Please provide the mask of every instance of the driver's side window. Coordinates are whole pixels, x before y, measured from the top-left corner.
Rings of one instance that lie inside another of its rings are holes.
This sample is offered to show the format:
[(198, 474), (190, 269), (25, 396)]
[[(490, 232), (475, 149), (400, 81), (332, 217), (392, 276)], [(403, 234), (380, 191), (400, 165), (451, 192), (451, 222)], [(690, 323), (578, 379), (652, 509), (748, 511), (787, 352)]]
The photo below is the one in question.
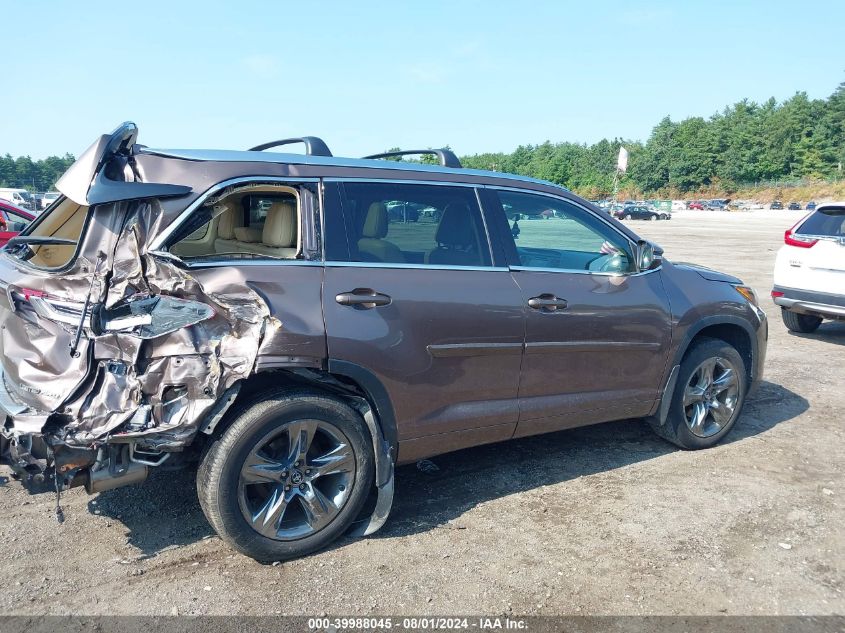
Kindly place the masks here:
[(634, 257), (628, 240), (588, 212), (566, 201), (541, 195), (509, 191), (498, 191), (497, 195), (508, 220), (510, 237), (514, 240), (519, 265), (523, 267), (622, 274), (634, 271)]

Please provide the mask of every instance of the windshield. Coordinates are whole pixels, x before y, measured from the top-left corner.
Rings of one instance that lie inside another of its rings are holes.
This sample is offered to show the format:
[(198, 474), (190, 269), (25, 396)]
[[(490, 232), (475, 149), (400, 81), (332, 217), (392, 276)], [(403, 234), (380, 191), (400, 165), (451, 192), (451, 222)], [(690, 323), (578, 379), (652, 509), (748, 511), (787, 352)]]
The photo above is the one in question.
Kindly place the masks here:
[(837, 238), (845, 236), (845, 207), (837, 207), (833, 208), (825, 208), (814, 212), (801, 226), (797, 232), (804, 235), (835, 237)]

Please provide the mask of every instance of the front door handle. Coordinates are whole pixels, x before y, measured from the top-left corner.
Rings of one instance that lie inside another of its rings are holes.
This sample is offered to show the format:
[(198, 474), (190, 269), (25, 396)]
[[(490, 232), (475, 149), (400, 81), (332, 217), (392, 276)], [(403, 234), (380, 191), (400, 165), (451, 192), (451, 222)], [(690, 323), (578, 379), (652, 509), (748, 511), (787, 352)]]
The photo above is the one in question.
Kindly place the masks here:
[(533, 297), (528, 300), (528, 306), (533, 309), (549, 312), (553, 312), (559, 309), (565, 309), (568, 304), (566, 300), (559, 298), (553, 294), (545, 293), (535, 297)]
[(367, 288), (357, 288), (351, 291), (340, 293), (336, 295), (336, 302), (341, 305), (357, 307), (364, 309), (369, 309), (390, 304), (392, 300), (390, 296), (375, 291)]

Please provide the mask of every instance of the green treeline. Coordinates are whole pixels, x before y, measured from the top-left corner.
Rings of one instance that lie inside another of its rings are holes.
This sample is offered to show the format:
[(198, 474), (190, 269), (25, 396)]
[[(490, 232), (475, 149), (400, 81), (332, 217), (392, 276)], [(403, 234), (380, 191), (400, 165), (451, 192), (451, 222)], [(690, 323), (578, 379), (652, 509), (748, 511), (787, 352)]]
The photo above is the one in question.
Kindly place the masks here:
[(0, 158), (0, 187), (26, 188), (31, 191), (45, 192), (51, 190), (58, 179), (76, 159), (68, 153), (63, 157), (52, 156), (42, 160), (34, 161), (28, 156), (13, 158), (8, 154)]
[[(773, 98), (761, 104), (744, 100), (707, 119), (695, 116), (676, 123), (667, 117), (657, 124), (646, 143), (623, 139), (603, 140), (591, 145), (563, 142), (521, 146), (511, 153), (488, 153), (461, 157), (465, 167), (515, 173), (551, 181), (568, 187), (592, 199), (611, 193), (619, 147), (624, 145), (630, 153), (628, 172), (620, 180), (621, 191), (670, 196), (707, 188), (729, 191), (759, 182), (780, 179), (842, 179), (845, 162), (845, 82), (829, 98), (811, 100), (801, 91), (780, 105)], [(0, 158), (0, 186), (47, 191), (74, 160), (70, 154), (33, 161), (28, 156), (14, 159), (8, 154)], [(425, 156), (422, 161), (433, 162), (433, 157)]]
[(655, 128), (646, 143), (621, 139), (602, 140), (592, 145), (563, 142), (521, 146), (511, 153), (480, 154), (460, 158), (466, 167), (517, 173), (562, 184), (588, 197), (599, 197), (611, 193), (619, 146), (624, 145), (630, 153), (628, 171), (619, 183), (623, 190), (670, 195), (712, 187), (729, 190), (763, 181), (788, 178), (799, 179), (841, 178), (845, 157), (845, 86), (843, 82), (829, 99), (810, 100), (802, 91), (780, 105), (773, 98), (761, 104), (744, 100), (707, 119), (695, 116), (676, 123), (666, 116)]

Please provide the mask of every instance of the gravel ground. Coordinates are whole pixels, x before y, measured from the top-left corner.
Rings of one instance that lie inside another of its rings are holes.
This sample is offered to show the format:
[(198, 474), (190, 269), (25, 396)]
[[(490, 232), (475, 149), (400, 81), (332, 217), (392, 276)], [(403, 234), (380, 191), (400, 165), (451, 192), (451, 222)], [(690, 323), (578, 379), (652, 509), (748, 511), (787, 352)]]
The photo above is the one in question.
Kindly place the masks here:
[(618, 422), (464, 451), (433, 459), (437, 469), (427, 473), (413, 466), (398, 469), (394, 514), (381, 533), (361, 540), (344, 539), (331, 550), (278, 566), (263, 566), (231, 551), (216, 537), (200, 511), (191, 474), (159, 472), (144, 484), (89, 497), (79, 488), (64, 495), (65, 524), (55, 523), (51, 496), (29, 496), (17, 485), (0, 478), (0, 542), (5, 553), (0, 571), (0, 614), (532, 614), (843, 614), (843, 499), (845, 495), (842, 412), (845, 407), (845, 323), (825, 323), (814, 336), (789, 335), (768, 295), (775, 254), (797, 214), (788, 212), (716, 213), (686, 211), (669, 222), (633, 222), (634, 229), (665, 247), (668, 258), (696, 262), (735, 273), (757, 288), (772, 325), (765, 381), (726, 443), (704, 452), (682, 452), (655, 437), (641, 421)]

